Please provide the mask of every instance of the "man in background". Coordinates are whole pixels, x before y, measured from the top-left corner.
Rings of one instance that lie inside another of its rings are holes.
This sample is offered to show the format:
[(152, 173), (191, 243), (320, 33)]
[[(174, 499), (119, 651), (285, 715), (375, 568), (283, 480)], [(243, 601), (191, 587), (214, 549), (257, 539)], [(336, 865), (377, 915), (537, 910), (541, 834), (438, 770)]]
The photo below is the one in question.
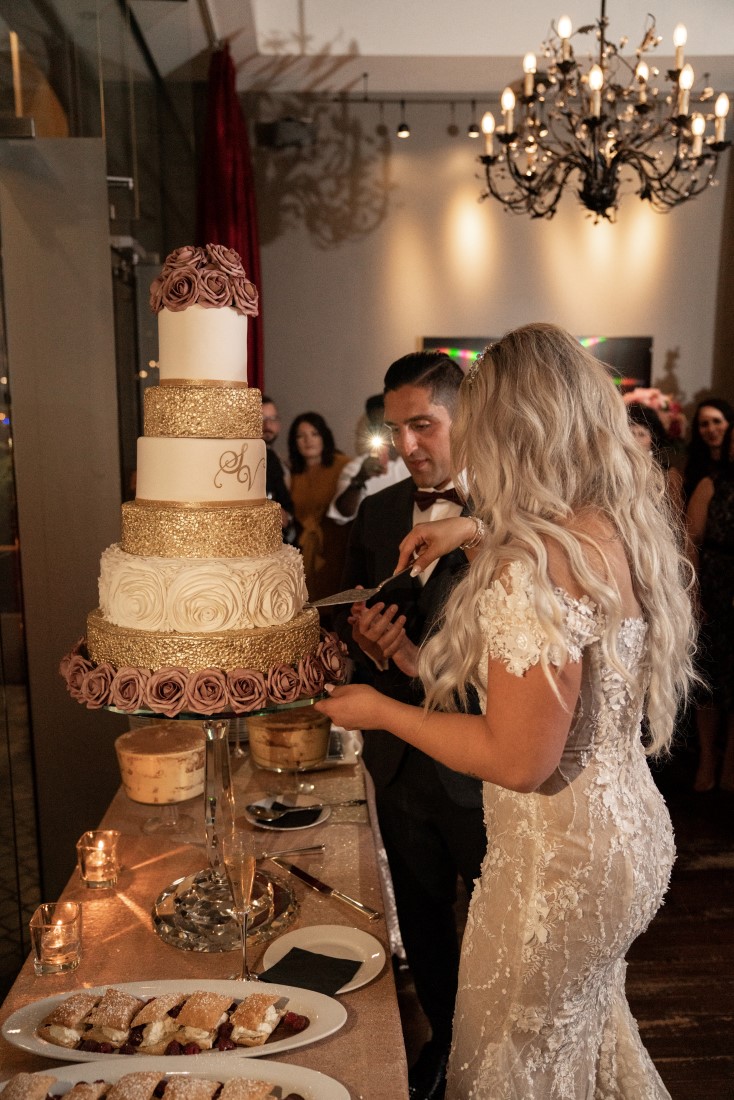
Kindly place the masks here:
[[(367, 730), (362, 753), (375, 785), (378, 818), (393, 880), (400, 929), (418, 997), (433, 1032), (409, 1074), (411, 1100), (439, 1100), (443, 1095), (458, 977), (459, 947), (455, 910), (457, 875), (461, 875), (469, 894), (479, 873), (486, 845), (479, 781), (449, 770), (385, 730)], [(399, 544), (415, 523), (462, 514), (463, 504), (451, 482), (450, 425), (463, 372), (449, 357), (437, 352), (417, 352), (393, 362), (385, 377), (385, 424), (411, 476), (363, 500), (351, 530), (342, 587), (373, 586), (392, 574), (398, 559)], [(390, 697), (413, 704), (422, 702), (422, 688), (414, 678), (417, 648), (434, 627), (450, 590), (467, 568), (466, 555), (457, 549), (414, 578), (404, 574), (386, 587), (372, 607), (357, 603), (340, 625), (357, 665), (356, 675)], [(383, 631), (399, 614), (405, 616), (406, 643), (394, 659), (385, 660), (378, 642)]]
[(262, 436), (266, 446), (266, 494), (268, 498), (276, 501), (281, 506), (281, 519), (284, 542), (295, 543), (296, 537), (293, 505), (289, 490), (286, 471), (279, 457), (273, 449), (273, 445), (277, 439), (280, 431), (280, 418), (277, 407), (270, 397), (262, 395), (262, 409), (263, 419)]
[(341, 472), (334, 496), (326, 515), (338, 524), (343, 525), (354, 519), (362, 499), (400, 481), (408, 476), (407, 468), (392, 444), (384, 424), (384, 398), (381, 393), (367, 398), (365, 405), (364, 428), (358, 434), (362, 440), (358, 456), (347, 464)]

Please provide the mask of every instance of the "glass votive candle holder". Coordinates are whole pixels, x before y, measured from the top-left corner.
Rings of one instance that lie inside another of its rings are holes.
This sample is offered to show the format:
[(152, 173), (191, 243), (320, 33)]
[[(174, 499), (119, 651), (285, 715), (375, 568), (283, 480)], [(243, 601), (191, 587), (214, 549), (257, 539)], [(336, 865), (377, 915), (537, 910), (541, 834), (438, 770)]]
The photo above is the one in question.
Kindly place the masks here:
[(107, 888), (116, 886), (119, 869), (119, 862), (117, 848), (120, 832), (115, 830), (86, 831), (76, 843), (78, 869), (82, 881), (88, 888)]
[(72, 901), (59, 901), (41, 904), (34, 912), (29, 923), (34, 961), (34, 971), (37, 976), (72, 971), (78, 966), (81, 955), (82, 912), (80, 903)]

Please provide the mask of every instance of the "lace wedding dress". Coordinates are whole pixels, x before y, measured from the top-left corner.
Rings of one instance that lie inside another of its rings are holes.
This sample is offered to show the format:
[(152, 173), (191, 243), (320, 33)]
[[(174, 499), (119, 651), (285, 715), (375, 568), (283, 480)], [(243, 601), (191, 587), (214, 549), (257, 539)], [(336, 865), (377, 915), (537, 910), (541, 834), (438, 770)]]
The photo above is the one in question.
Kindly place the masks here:
[[(523, 794), (485, 783), (484, 802), (489, 845), (479, 882), (473, 893), (463, 945), (446, 1100), (660, 1100), (669, 1095), (643, 1046), (625, 997), (625, 952), (654, 916), (666, 889), (674, 856), (672, 828), (665, 804), (652, 781), (640, 740), (641, 709), (646, 680), (646, 624), (640, 619), (624, 619), (617, 640), (618, 659), (632, 674), (631, 686), (601, 659), (601, 614), (588, 598), (578, 600), (557, 589), (571, 660), (583, 660), (581, 691), (562, 759), (556, 771), (534, 794)], [(507, 567), (508, 587), (497, 581), (480, 597), (479, 612), (489, 654), (519, 676), (538, 661), (541, 632), (532, 601), (531, 580), (525, 567), (516, 562)]]

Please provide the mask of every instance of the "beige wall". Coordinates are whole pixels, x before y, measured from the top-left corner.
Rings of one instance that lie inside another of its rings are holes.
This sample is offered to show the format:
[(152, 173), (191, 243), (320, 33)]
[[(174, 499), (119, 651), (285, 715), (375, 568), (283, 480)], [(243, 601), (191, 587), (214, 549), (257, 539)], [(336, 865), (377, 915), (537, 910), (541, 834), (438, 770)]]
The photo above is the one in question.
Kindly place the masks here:
[[(477, 144), (463, 137), (468, 120), (457, 111), (458, 136), (447, 135), (448, 107), (410, 104), (407, 112), (413, 135), (408, 141), (395, 140), (396, 110), (385, 111), (391, 148), (385, 162), (375, 155), (376, 106), (350, 107), (353, 156), (367, 156), (369, 167), (354, 174), (349, 163), (331, 158), (328, 149), (309, 160), (289, 152), (259, 154), (260, 189), (266, 387), (279, 400), (285, 428), (296, 413), (312, 407), (326, 415), (343, 450), (353, 451), (353, 425), (365, 396), (380, 389), (384, 370), (395, 357), (415, 348), (422, 335), (490, 336), (531, 320), (551, 320), (576, 333), (653, 336), (653, 381), (677, 389), (688, 403), (711, 384), (727, 166), (725, 159), (721, 185), (666, 215), (658, 215), (631, 193), (621, 204), (617, 224), (595, 224), (569, 192), (552, 221), (535, 221), (507, 213), (494, 199), (478, 204)], [(327, 247), (288, 211), (313, 211), (315, 193), (323, 195), (333, 186), (332, 216), (315, 223), (319, 234), (343, 239)], [(385, 217), (370, 231), (358, 236), (359, 221), (384, 200), (383, 170), (390, 186)], [(361, 200), (350, 207), (348, 187), (359, 180)], [(318, 133), (328, 136), (329, 128), (321, 119)], [(340, 109), (331, 107), (331, 118), (336, 123)], [(727, 309), (721, 302), (719, 331)]]

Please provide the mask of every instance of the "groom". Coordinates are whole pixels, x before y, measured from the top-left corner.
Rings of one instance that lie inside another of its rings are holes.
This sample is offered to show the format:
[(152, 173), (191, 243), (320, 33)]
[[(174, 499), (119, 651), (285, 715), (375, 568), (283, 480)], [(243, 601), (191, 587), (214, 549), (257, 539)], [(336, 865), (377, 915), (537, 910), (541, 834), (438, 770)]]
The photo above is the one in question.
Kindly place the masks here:
[[(457, 875), (461, 875), (469, 894), (479, 873), (486, 844), (481, 805), (481, 783), (452, 771), (384, 730), (365, 730), (363, 758), (375, 785), (378, 818), (392, 876), (401, 933), (419, 1000), (432, 1028), (432, 1035), (409, 1074), (411, 1100), (439, 1100), (443, 1095), (458, 977), (459, 946), (454, 909)], [(397, 562), (399, 544), (415, 523), (460, 515), (463, 507), (452, 484), (449, 433), (462, 372), (452, 360), (439, 352), (409, 353), (391, 365), (384, 379), (385, 425), (412, 476), (363, 500), (351, 531), (342, 587), (373, 586), (391, 575)], [(423, 693), (412, 672), (418, 647), (434, 626), (450, 590), (467, 568), (466, 556), (459, 549), (440, 559), (418, 577), (403, 576), (384, 589), (373, 609), (363, 606), (353, 618), (350, 649), (357, 662), (357, 676), (390, 697), (409, 703), (421, 703)], [(398, 614), (405, 615), (407, 673), (382, 656), (378, 638)]]

